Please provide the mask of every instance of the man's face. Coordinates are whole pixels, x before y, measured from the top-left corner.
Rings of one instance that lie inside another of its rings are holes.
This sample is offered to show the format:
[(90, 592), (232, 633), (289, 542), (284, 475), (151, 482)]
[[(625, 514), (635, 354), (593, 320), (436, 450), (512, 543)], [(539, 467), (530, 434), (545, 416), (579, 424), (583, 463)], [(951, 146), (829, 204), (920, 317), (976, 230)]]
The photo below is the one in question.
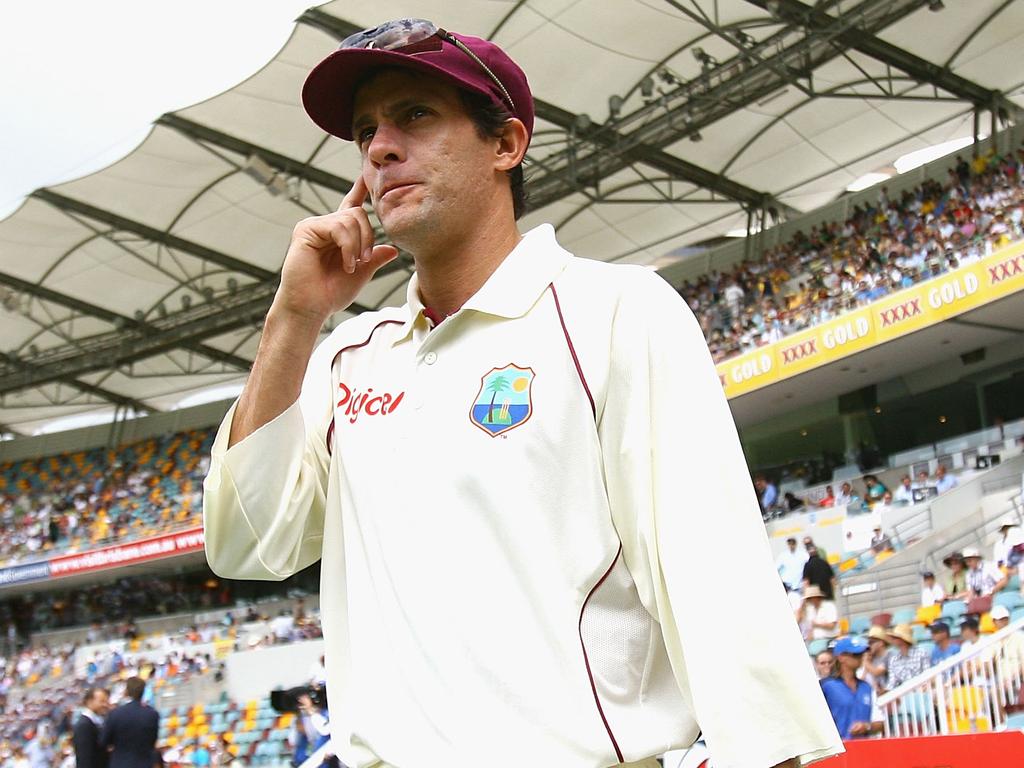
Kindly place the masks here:
[(850, 491), (851, 491), (851, 487), (849, 483), (843, 483), (842, 487), (841, 485), (843, 495), (844, 494), (849, 495)]
[(87, 706), (94, 712), (99, 715), (106, 715), (110, 709), (109, 697), (106, 691), (100, 690), (96, 690), (92, 695)]
[(794, 540), (789, 540), (787, 543), (788, 547), (791, 552), (795, 552), (796, 548), (796, 541)]
[(418, 245), (453, 227), (465, 226), (490, 198), (488, 192), (496, 182), (495, 140), (483, 140), (465, 110), (458, 89), (437, 79), (398, 69), (386, 69), (372, 77), (355, 95), (353, 132), (362, 156), (362, 171), (371, 202), (387, 234), (398, 245), (416, 253)]
[(946, 473), (946, 469), (943, 465), (939, 465), (936, 471), (937, 478), (943, 478)]
[(884, 504), (888, 505), (892, 503), (893, 497), (891, 492), (887, 491), (883, 495), (882, 499)]

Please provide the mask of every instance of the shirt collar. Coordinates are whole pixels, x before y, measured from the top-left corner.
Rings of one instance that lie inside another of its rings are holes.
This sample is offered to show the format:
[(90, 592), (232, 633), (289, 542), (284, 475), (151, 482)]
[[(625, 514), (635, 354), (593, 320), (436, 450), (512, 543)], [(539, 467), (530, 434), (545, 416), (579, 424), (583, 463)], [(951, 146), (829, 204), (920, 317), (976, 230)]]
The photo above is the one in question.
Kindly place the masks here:
[[(521, 317), (533, 306), (547, 287), (564, 269), (571, 255), (557, 243), (553, 227), (549, 224), (542, 224), (526, 233), (479, 290), (461, 308), (508, 318)], [(424, 305), (418, 292), (418, 277), (414, 273), (408, 285), (406, 310), (408, 317), (396, 341), (405, 340), (419, 323), (427, 328), (427, 321), (423, 316)]]
[(89, 719), (98, 726), (103, 726), (104, 718), (98, 714), (87, 707), (83, 707), (82, 714)]

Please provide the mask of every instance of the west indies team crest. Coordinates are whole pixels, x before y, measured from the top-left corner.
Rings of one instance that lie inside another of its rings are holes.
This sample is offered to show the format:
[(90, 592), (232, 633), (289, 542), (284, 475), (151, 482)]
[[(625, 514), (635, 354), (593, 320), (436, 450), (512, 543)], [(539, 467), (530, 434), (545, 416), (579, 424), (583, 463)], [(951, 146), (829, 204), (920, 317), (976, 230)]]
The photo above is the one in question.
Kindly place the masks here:
[(473, 424), (494, 437), (515, 428), (529, 419), (532, 413), (531, 387), (535, 376), (533, 369), (510, 364), (500, 368), (494, 368), (481, 378), (481, 385), (470, 412), (470, 418)]

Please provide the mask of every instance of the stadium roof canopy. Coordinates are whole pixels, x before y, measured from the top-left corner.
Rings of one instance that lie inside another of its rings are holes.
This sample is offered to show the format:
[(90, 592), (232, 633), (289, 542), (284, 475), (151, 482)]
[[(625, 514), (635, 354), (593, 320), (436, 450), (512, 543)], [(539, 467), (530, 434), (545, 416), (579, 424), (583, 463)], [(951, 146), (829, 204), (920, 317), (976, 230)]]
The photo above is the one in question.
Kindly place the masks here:
[[(1024, 3), (1006, 0), (821, 0), (812, 6), (800, 0), (459, 0), (358, 4), (337, 1), (306, 11), (280, 53), (253, 77), (217, 97), (160, 118), (142, 144), (121, 161), (83, 178), (37, 191), (0, 226), (0, 431), (29, 435), (56, 418), (89, 411), (152, 412), (176, 408), (190, 392), (241, 381), (256, 350), (261, 320), (270, 302), (291, 229), (298, 218), (333, 211), (360, 167), (353, 147), (321, 133), (302, 112), (298, 96), (305, 73), (346, 35), (386, 19), (413, 15), (498, 41), (525, 67), (537, 100), (538, 125), (529, 157), (528, 186), (533, 208), (523, 225), (552, 221), (562, 242), (577, 254), (602, 260), (663, 265), (674, 251), (758, 222), (794, 216), (833, 199), (860, 175), (889, 165), (902, 154), (1017, 120), (1024, 82)], [(352, 312), (403, 302), (410, 261), (389, 264), (363, 292)]]

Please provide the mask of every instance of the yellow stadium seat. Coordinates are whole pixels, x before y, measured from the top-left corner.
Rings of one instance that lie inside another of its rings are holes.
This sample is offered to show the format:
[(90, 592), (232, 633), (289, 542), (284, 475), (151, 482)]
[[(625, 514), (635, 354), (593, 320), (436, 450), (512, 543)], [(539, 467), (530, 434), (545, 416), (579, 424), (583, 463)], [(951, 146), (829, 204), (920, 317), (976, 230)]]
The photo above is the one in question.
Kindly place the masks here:
[(937, 604), (932, 606), (922, 606), (918, 608), (914, 623), (928, 625), (937, 620), (941, 614), (942, 606)]
[(197, 726), (197, 732), (199, 736), (205, 736), (209, 734), (210, 728), (209, 724), (205, 723)]
[(841, 558), (839, 554), (835, 553), (828, 553), (827, 558), (828, 563), (834, 566), (840, 563)]
[(169, 736), (164, 740), (167, 745), (172, 747), (177, 745), (179, 741), (177, 736)]
[(893, 550), (885, 550), (876, 554), (875, 560), (875, 564), (883, 562), (891, 557), (895, 554)]
[(984, 613), (981, 617), (979, 624), (979, 631), (984, 634), (990, 634), (997, 631), (990, 613)]
[(857, 558), (850, 558), (840, 563), (839, 568), (840, 572), (843, 573), (850, 571), (857, 567), (858, 563)]
[(197, 733), (197, 729), (195, 725), (190, 724), (185, 727), (184, 732), (184, 737), (190, 739), (195, 737)]
[(849, 619), (845, 617), (839, 619), (839, 624), (840, 634), (845, 635), (849, 633), (849, 625), (850, 627)]
[[(227, 731), (222, 734), (222, 738), (229, 743), (233, 742), (235, 738), (235, 735), (233, 731)], [(237, 752), (233, 752), (233, 754), (237, 754)]]

